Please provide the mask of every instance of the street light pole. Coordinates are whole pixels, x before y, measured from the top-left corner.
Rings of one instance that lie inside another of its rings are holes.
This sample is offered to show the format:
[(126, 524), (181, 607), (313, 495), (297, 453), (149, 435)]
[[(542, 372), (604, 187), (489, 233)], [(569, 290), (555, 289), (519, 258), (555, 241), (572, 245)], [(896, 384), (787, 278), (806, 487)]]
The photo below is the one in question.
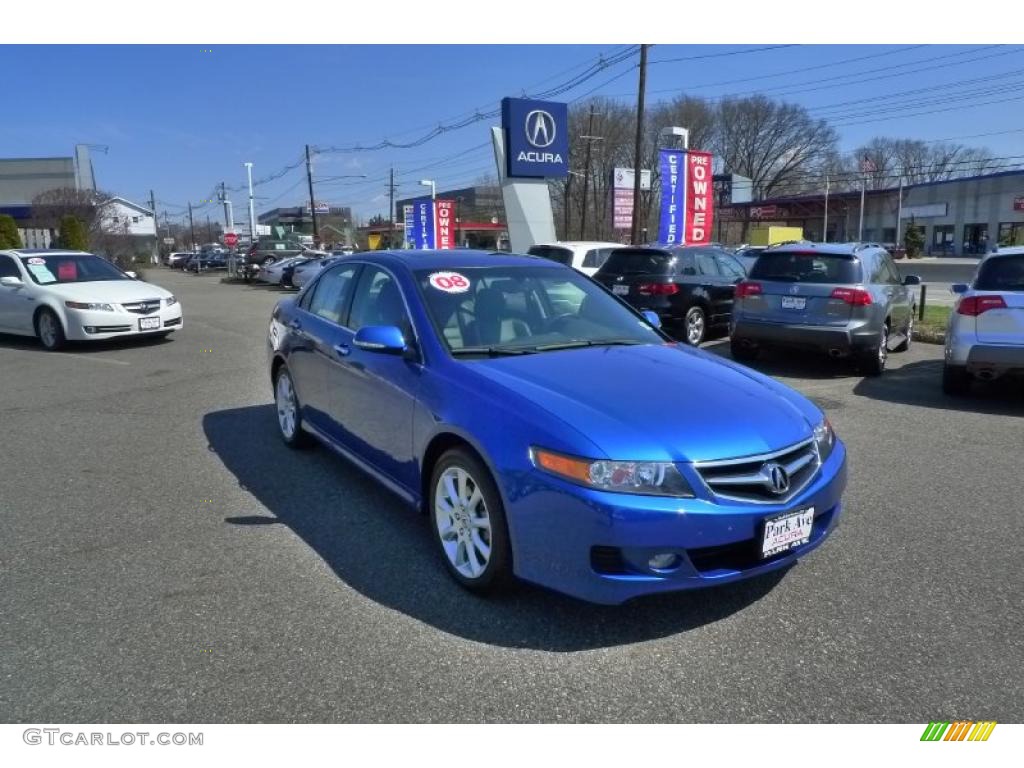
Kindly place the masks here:
[(631, 241), (634, 245), (638, 244), (640, 229), (642, 158), (642, 147), (647, 64), (647, 55), (648, 45), (642, 43), (640, 51), (639, 75), (634, 159), (634, 191), (631, 230)]
[(431, 190), (431, 199), (436, 201), (436, 182), (433, 180), (424, 179), (419, 182), (421, 186), (429, 186)]
[(307, 143), (305, 150), (307, 176), (313, 232), (314, 246), (320, 248), (320, 242), (313, 187), (310, 147)]
[(254, 199), (252, 175), (253, 162), (243, 163), (247, 170), (249, 199), (249, 212), (250, 234), (250, 245), (255, 245), (258, 241), (256, 233), (256, 222), (254, 208)]

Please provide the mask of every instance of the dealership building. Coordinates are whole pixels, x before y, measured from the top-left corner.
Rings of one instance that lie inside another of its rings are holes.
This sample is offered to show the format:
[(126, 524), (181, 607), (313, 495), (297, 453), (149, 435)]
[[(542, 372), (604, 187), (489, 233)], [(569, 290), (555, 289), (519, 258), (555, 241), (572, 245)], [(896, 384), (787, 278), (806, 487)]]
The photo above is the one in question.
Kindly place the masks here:
[[(1024, 244), (1024, 169), (1005, 172), (924, 183), (904, 185), (900, 204), (900, 187), (866, 190), (862, 241), (894, 244), (897, 237), (897, 217), (900, 216), (900, 240), (910, 224), (923, 230), (925, 254), (936, 256), (980, 256), (1001, 244)], [(751, 226), (781, 225), (802, 228), (806, 239), (817, 241), (844, 242), (857, 240), (861, 213), (861, 192), (857, 190), (830, 194), (827, 199), (827, 237), (823, 237), (827, 198), (822, 194), (784, 197), (726, 205), (721, 208), (720, 220), (732, 240), (740, 222), (749, 221)]]

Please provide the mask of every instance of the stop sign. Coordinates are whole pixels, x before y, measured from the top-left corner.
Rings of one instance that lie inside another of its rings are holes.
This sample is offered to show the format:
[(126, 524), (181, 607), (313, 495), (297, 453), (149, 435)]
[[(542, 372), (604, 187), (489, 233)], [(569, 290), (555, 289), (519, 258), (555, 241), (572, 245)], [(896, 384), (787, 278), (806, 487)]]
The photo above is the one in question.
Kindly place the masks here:
[(223, 239), (226, 246), (231, 247), (235, 247), (238, 243), (238, 235), (234, 233), (224, 233)]

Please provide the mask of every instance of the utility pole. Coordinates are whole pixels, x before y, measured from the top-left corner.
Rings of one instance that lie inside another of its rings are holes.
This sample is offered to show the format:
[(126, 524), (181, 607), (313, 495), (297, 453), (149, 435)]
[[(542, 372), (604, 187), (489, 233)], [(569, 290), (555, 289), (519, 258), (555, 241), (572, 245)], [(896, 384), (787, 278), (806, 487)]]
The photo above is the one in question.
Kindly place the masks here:
[(564, 240), (569, 241), (571, 237), (569, 229), (570, 222), (571, 183), (575, 172), (569, 171), (564, 190), (564, 209), (563, 213), (564, 217), (564, 225), (563, 230), (564, 236)]
[(192, 252), (195, 252), (195, 235), (193, 215), (191, 203), (189, 200), (188, 205), (188, 210), (190, 229), (190, 248)]
[(581, 225), (580, 235), (581, 239), (586, 239), (586, 234), (585, 229), (586, 225), (588, 194), (591, 164), (591, 160), (592, 142), (601, 138), (593, 136), (593, 125), (595, 114), (595, 106), (591, 105), (589, 114), (587, 135), (582, 137), (587, 141), (585, 156), (583, 183)]
[(153, 215), (155, 240), (154, 263), (159, 263), (160, 243), (160, 238), (158, 216), (156, 208), (155, 195), (152, 189), (150, 191), (150, 209)]
[(828, 243), (828, 215), (829, 193), (830, 189), (829, 184), (829, 178), (826, 173), (825, 180), (824, 213), (823, 220), (822, 242)]
[(247, 170), (249, 199), (250, 246), (258, 243), (258, 238), (256, 232), (256, 219), (254, 209), (254, 199), (252, 175), (253, 162), (245, 162), (244, 164)]
[(314, 246), (320, 248), (320, 242), (313, 185), (312, 174), (310, 146), (306, 144), (305, 149), (307, 177), (309, 193), (313, 232)]
[(389, 189), (389, 215), (388, 219), (389, 225), (389, 247), (394, 247), (392, 241), (394, 234), (394, 219), (395, 205), (394, 198), (396, 187), (394, 180), (394, 169), (392, 165), (390, 169), (390, 173), (388, 189)]
[(904, 182), (902, 173), (899, 180), (897, 219), (896, 223), (894, 249), (896, 252), (900, 247), (901, 224), (903, 199), (903, 188)]
[(866, 176), (862, 175), (861, 182), (860, 206), (858, 232), (858, 242), (863, 241), (863, 232), (866, 185)]
[(631, 228), (631, 242), (635, 245), (639, 244), (641, 199), (642, 155), (642, 146), (644, 119), (644, 106), (645, 98), (648, 44), (641, 44), (640, 51), (639, 74), (634, 162), (634, 175), (633, 206)]
[(208, 213), (206, 217), (207, 229), (207, 242), (212, 243), (214, 239), (212, 231), (211, 221)]

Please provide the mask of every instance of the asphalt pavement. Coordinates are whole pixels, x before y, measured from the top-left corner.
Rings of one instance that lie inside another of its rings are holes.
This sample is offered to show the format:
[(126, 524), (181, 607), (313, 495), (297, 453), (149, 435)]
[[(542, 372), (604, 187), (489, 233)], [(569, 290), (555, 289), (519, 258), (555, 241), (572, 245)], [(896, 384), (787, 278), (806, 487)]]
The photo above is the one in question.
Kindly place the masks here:
[(433, 550), (424, 519), (326, 449), (292, 453), (277, 438), (264, 347), (268, 316), (280, 291), (154, 269), (148, 277), (180, 296), (186, 327), (164, 342), (117, 343), (47, 354), (31, 341), (0, 336), (0, 416), (5, 446), (0, 458), (0, 722), (726, 721), (915, 722), (962, 719), (1024, 721), (1022, 458), (1024, 454), (1024, 394), (1005, 387), (983, 387), (970, 400), (950, 400), (940, 392), (941, 348), (920, 344), (892, 358), (882, 379), (865, 380), (848, 367), (778, 353), (755, 365), (805, 393), (825, 408), (851, 454), (842, 526), (826, 544), (783, 574), (714, 589), (645, 599), (617, 607), (592, 606), (524, 584), (500, 600), (475, 598), (452, 583)]

